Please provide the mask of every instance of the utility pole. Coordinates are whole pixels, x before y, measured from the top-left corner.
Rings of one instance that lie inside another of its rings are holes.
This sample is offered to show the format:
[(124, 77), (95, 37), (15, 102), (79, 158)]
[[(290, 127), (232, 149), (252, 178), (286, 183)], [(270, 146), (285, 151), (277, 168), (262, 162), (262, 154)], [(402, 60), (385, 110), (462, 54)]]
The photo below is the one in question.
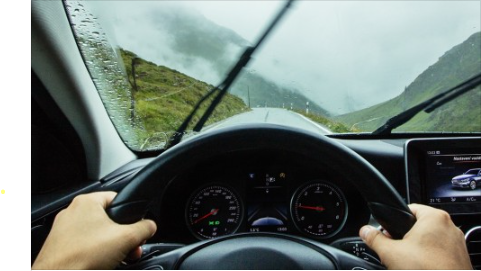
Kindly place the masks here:
[(131, 72), (133, 80), (133, 83), (131, 83), (132, 88), (131, 95), (130, 100), (131, 98), (130, 109), (130, 117), (132, 121), (135, 119), (135, 94), (133, 94), (138, 92), (138, 89), (136, 79), (136, 69), (135, 71), (136, 66), (140, 64), (139, 58), (135, 57), (131, 60)]
[(136, 57), (132, 59), (131, 64), (131, 70), (133, 81), (133, 86), (132, 86), (135, 92), (138, 92), (138, 89), (136, 79), (136, 69), (135, 69), (138, 64), (139, 66), (139, 58)]

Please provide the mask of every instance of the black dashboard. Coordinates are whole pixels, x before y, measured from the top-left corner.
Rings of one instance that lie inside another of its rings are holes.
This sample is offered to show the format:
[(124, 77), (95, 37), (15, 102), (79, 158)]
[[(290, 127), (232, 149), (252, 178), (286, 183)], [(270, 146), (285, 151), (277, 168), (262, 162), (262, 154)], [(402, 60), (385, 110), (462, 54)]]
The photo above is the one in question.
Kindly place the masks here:
[[(251, 151), (239, 156), (216, 157), (199, 164), (175, 178), (164, 193), (162, 202), (156, 202), (149, 215), (159, 223), (160, 231), (155, 237), (157, 241), (190, 243), (233, 233), (252, 232), (275, 232), (297, 235), (313, 239), (325, 243), (330, 243), (340, 238), (357, 236), (359, 227), (369, 222), (370, 215), (366, 202), (346, 178), (326, 167), (298, 157), (272, 150), (260, 152)], [(377, 168), (391, 183), (407, 203), (418, 203), (425, 204), (448, 211), (456, 222), (466, 231), (479, 220), (481, 199), (481, 184), (472, 189), (452, 188), (455, 193), (469, 195), (465, 197), (428, 197), (426, 188), (438, 182), (441, 175), (450, 180), (444, 182), (450, 187), (455, 165), (460, 174), (472, 168), (481, 168), (481, 144), (479, 138), (399, 140), (337, 140), (343, 144), (354, 150)], [(427, 167), (427, 162), (434, 157), (446, 159), (458, 159), (468, 156), (471, 160), (438, 167)], [(328, 195), (324, 203), (309, 196), (315, 193)], [(437, 187), (433, 187), (429, 193), (436, 193)], [(158, 218), (169, 217), (167, 221)], [(356, 176), (351, 177), (356, 181)]]
[[(170, 181), (163, 194), (159, 194), (146, 216), (157, 221), (158, 231), (148, 243), (169, 243), (192, 244), (204, 239), (235, 233), (255, 232), (284, 233), (309, 239), (326, 244), (332, 244), (350, 237), (356, 237), (361, 226), (372, 222), (367, 203), (353, 185), (357, 176), (350, 176), (298, 155), (273, 150), (252, 150), (239, 154), (212, 157), (190, 167)], [(432, 197), (432, 193), (439, 183), (452, 185), (452, 179), (472, 169), (480, 168), (481, 138), (480, 137), (411, 140), (405, 139), (333, 139), (359, 154), (385, 176), (406, 202), (427, 204), (450, 211), (452, 197)], [(470, 193), (469, 197), (456, 197), (456, 208), (464, 212), (450, 212), (455, 223), (466, 235), (467, 243), (474, 267), (479, 264), (481, 252), (481, 215), (478, 210), (481, 186), (474, 188), (454, 188), (450, 190), (460, 193)], [(44, 215), (45, 210), (61, 209), (77, 194), (65, 192), (65, 199), (44, 205), (42, 198), (32, 198), (32, 245), (41, 246), (55, 214)], [(137, 172), (151, 162), (153, 158), (143, 158), (127, 164), (106, 177), (100, 183), (92, 183), (85, 192), (103, 190), (120, 190), (131, 181)], [(428, 166), (438, 156), (451, 161), (446, 168)], [(318, 193), (328, 200), (320, 201), (310, 196)], [(345, 250), (357, 255), (358, 251), (350, 247)], [(443, 169), (450, 172), (440, 173)]]
[[(331, 243), (341, 238), (357, 236), (359, 228), (370, 221), (370, 213), (365, 201), (347, 179), (331, 169), (307, 160), (303, 157), (294, 157), (288, 154), (272, 150), (265, 152), (250, 151), (241, 155), (211, 158), (182, 173), (172, 180), (163, 195), (158, 196), (163, 200), (155, 202), (147, 216), (158, 222), (159, 230), (152, 241), (159, 242), (178, 242), (186, 244), (234, 233), (251, 232), (275, 232), (302, 236), (324, 243)], [(424, 149), (436, 150), (451, 153), (451, 158), (455, 153), (474, 156), (468, 167), (481, 168), (479, 157), (481, 143), (479, 138), (461, 139), (449, 139), (437, 139), (407, 140), (402, 139), (380, 140), (354, 140), (336, 139), (341, 143), (354, 150), (377, 168), (391, 183), (407, 203), (422, 203), (449, 211), (452, 205), (428, 201), (438, 200), (426, 197), (427, 177), (437, 174), (435, 168), (426, 168), (427, 153)], [(454, 221), (466, 231), (480, 223), (481, 185), (475, 189), (452, 188), (459, 193), (466, 193), (470, 196), (457, 199), (457, 210), (465, 210), (465, 212), (451, 212)], [(322, 201), (310, 196), (316, 193), (324, 195)], [(443, 201), (453, 200), (451, 197), (444, 197)], [(362, 181), (352, 175), (353, 181)]]
[[(187, 244), (234, 233), (257, 232), (284, 233), (311, 239), (322, 243), (338, 245), (351, 237), (357, 237), (360, 226), (373, 222), (366, 202), (351, 183), (357, 181), (356, 176), (346, 176), (302, 157), (271, 150), (245, 152), (241, 155), (212, 158), (201, 163), (177, 176), (169, 185), (162, 196), (162, 202), (157, 202), (148, 215), (158, 221), (159, 229), (153, 242), (177, 242)], [(391, 183), (407, 203), (421, 203), (449, 211), (456, 225), (460, 227), (466, 235), (467, 243), (474, 267), (479, 261), (481, 234), (480, 224), (481, 218), (480, 207), (481, 183), (475, 187), (455, 187), (451, 180), (457, 175), (462, 175), (472, 169), (480, 169), (476, 174), (481, 175), (481, 138), (476, 138), (412, 140), (397, 139), (387, 140), (337, 140), (362, 156), (377, 168)], [(440, 189), (432, 185), (443, 183), (447, 177), (450, 190), (469, 196), (433, 198), (431, 194)], [(344, 250), (360, 257), (359, 248), (348, 245)], [(429, 162), (439, 164), (434, 158), (444, 158), (445, 167), (429, 166)]]

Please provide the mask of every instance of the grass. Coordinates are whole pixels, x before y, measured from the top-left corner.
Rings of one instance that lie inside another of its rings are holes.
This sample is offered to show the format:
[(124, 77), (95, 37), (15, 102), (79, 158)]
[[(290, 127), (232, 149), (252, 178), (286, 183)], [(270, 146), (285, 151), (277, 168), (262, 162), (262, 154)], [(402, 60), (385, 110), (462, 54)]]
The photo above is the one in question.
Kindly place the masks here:
[[(175, 70), (167, 68), (139, 58), (133, 53), (125, 50), (120, 50), (121, 54), (132, 90), (132, 97), (134, 101), (134, 106), (133, 110), (138, 126), (137, 133), (141, 142), (139, 150), (157, 149), (163, 146), (168, 138), (174, 133), (192, 110), (197, 102), (215, 86), (213, 86), (204, 82), (190, 77)], [(205, 125), (208, 125), (230, 117), (243, 112), (250, 110), (242, 100), (238, 97), (230, 94), (226, 94)], [(211, 97), (204, 102), (199, 111), (192, 120), (191, 125), (199, 120), (200, 117), (214, 97)], [(135, 84), (132, 72), (132, 63), (133, 59), (135, 64)]]
[(294, 111), (312, 120), (313, 121), (318, 123), (324, 126), (330, 130), (335, 133), (345, 133), (358, 132), (360, 131), (356, 129), (352, 129), (343, 124), (339, 122), (333, 121), (324, 116), (312, 113), (307, 113), (303, 110), (298, 110), (296, 109), (292, 111)]

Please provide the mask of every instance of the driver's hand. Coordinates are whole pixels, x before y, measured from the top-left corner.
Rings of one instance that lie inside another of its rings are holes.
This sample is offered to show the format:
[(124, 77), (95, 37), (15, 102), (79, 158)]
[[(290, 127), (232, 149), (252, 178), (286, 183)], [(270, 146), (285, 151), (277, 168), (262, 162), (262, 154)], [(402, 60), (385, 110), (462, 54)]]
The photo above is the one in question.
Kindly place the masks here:
[(402, 240), (394, 240), (382, 233), (372, 226), (365, 226), (361, 228), (359, 233), (364, 242), (378, 254), (383, 264), (389, 269), (472, 269), (464, 238), (462, 231), (455, 226), (448, 213), (437, 209), (422, 205), (416, 204), (412, 204), (408, 206), (416, 217), (417, 221), (410, 231), (404, 236)]
[(67, 209), (60, 212), (56, 217), (50, 233), (31, 269), (112, 269), (127, 257), (138, 258), (141, 254), (140, 245), (154, 234), (156, 230), (156, 224), (150, 220), (143, 220), (131, 225), (120, 225), (114, 222), (107, 216), (105, 210), (117, 193), (111, 192), (100, 192), (77, 196)]

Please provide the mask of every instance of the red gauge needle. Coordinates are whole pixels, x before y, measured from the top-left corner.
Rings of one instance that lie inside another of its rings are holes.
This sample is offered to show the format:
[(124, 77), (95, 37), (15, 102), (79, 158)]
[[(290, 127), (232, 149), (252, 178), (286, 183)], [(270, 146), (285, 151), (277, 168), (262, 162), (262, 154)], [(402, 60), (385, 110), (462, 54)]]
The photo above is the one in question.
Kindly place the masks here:
[(220, 209), (215, 209), (213, 210), (209, 213), (205, 215), (200, 218), (199, 218), (192, 223), (195, 224), (212, 215), (217, 213), (219, 210)]
[(322, 207), (320, 207), (304, 206), (300, 205), (297, 207), (305, 209), (309, 209), (319, 211), (323, 211), (326, 209)]

